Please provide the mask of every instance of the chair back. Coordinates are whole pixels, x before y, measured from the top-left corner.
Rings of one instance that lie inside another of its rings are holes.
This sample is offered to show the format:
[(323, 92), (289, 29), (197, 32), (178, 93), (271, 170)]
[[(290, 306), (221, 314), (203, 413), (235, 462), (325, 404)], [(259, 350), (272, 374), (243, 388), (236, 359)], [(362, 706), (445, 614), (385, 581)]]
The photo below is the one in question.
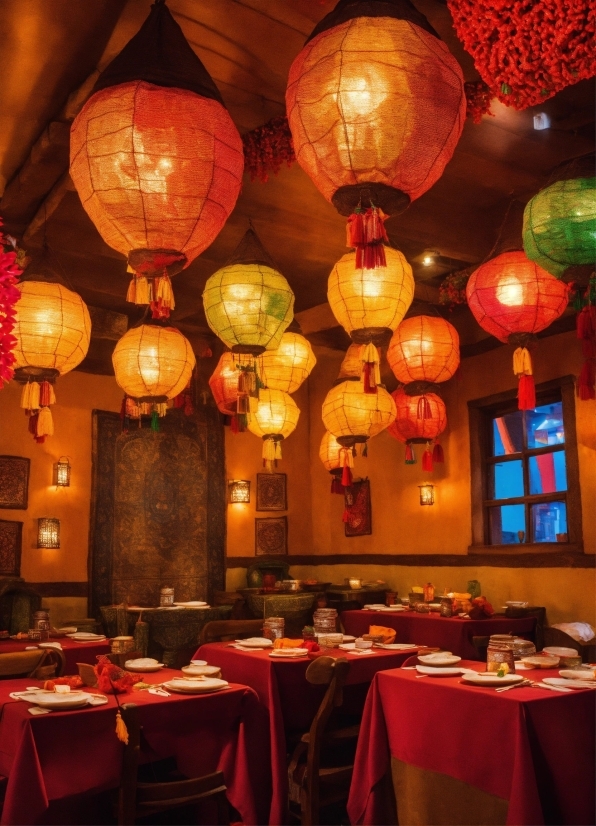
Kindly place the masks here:
[(311, 662), (305, 675), (308, 682), (314, 685), (327, 685), (328, 688), (310, 727), (307, 760), (309, 777), (317, 777), (319, 768), (321, 745), (327, 724), (334, 709), (340, 707), (343, 702), (343, 688), (347, 680), (350, 669), (350, 664), (346, 657), (335, 658), (327, 656), (321, 656)]
[(29, 677), (37, 679), (48, 679), (59, 676), (63, 673), (65, 660), (63, 652), (57, 649), (35, 649), (16, 652), (10, 652), (0, 653), (0, 679), (6, 679), (22, 677)]
[(217, 620), (206, 623), (200, 633), (199, 642), (201, 645), (207, 643), (249, 637), (262, 634), (263, 623), (263, 619), (251, 619), (249, 620)]

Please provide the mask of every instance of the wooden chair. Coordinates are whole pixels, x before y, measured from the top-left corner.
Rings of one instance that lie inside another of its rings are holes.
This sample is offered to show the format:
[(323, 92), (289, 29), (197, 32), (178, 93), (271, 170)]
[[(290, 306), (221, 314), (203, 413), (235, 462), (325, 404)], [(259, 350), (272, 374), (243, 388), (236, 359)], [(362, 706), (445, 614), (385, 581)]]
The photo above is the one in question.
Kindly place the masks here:
[(138, 782), (138, 774), (140, 751), (141, 730), (138, 705), (131, 703), (120, 706), (122, 716), (128, 731), (128, 743), (124, 747), (123, 761), (118, 801), (118, 826), (132, 826), (136, 819), (186, 806), (208, 798), (214, 798), (217, 808), (217, 824), (230, 824), (229, 812), (223, 773), (219, 771), (204, 777), (151, 783)]
[(341, 706), (343, 701), (343, 690), (351, 665), (345, 657), (337, 658), (321, 656), (311, 662), (306, 672), (306, 680), (313, 685), (328, 685), (327, 690), (308, 733), (304, 734), (295, 749), (288, 768), (289, 782), (290, 816), (307, 826), (320, 823), (319, 812), (321, 808), (335, 804), (344, 804), (347, 800), (353, 769), (353, 758), (360, 725), (332, 729), (329, 724), (333, 711)]
[(0, 653), (0, 679), (6, 679), (22, 677), (44, 680), (63, 675), (65, 668), (65, 658), (63, 650), (52, 648), (50, 649), (35, 649), (16, 652)]
[(200, 633), (199, 642), (202, 645), (206, 643), (257, 636), (262, 635), (263, 619), (251, 619), (249, 620), (218, 620), (209, 622), (205, 624)]

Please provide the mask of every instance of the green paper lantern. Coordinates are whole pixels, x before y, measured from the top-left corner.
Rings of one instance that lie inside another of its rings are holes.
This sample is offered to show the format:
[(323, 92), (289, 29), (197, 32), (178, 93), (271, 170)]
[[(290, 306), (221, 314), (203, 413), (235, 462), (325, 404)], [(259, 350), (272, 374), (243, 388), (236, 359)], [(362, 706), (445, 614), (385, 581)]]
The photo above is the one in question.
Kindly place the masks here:
[(561, 278), (569, 267), (596, 264), (596, 178), (581, 177), (556, 182), (536, 194), (529, 202), (524, 210), (523, 231), (523, 243), (526, 256), (557, 278)]

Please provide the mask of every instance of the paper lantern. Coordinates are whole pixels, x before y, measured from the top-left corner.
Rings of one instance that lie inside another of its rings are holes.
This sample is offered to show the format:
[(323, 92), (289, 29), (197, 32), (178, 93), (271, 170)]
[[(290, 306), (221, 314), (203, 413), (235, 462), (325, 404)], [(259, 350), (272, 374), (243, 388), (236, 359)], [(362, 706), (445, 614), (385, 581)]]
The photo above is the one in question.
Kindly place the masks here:
[(387, 351), (387, 361), (397, 380), (405, 384), (418, 381), (437, 383), (449, 380), (456, 372), (460, 361), (459, 336), (452, 324), (438, 316), (419, 315), (404, 320), (394, 333)]
[(226, 352), (221, 356), (215, 369), (209, 381), (209, 385), (217, 407), (221, 413), (229, 416), (237, 413), (237, 402), (239, 391), (239, 380), (241, 373), (239, 365), (249, 367), (253, 361), (252, 357)]
[(215, 334), (234, 352), (258, 355), (268, 349), (278, 349), (283, 334), (293, 318), (294, 295), (286, 279), (278, 271), (253, 230), (249, 229), (226, 265), (215, 273), (207, 280), (203, 294), (203, 302), (208, 324)]
[(265, 389), (260, 391), (258, 404), (255, 412), (251, 415), (248, 428), (251, 432), (263, 439), (263, 465), (268, 471), (272, 471), (281, 457), (281, 441), (289, 436), (294, 430), (298, 422), (300, 412), (298, 407), (290, 395), (280, 390), (270, 389)]
[(376, 0), (343, 0), (319, 23), (290, 68), (286, 105), (297, 160), (327, 200), (332, 201), (341, 214), (350, 215), (363, 198), (389, 214), (400, 212), (436, 182), (453, 153), (464, 124), (466, 108), (462, 73), (458, 63), (423, 16), (409, 2), (393, 3)]
[(151, 303), (155, 316), (167, 316), (174, 305), (169, 277), (184, 268), (213, 242), (234, 207), (240, 190), (244, 156), (240, 136), (224, 105), (220, 93), (164, 3), (155, 3), (143, 26), (99, 78), (92, 95), (72, 123), (70, 174), (86, 211), (107, 244), (127, 256), (129, 266), (136, 274), (127, 298), (140, 304)]
[(563, 314), (568, 304), (568, 286), (528, 259), (523, 251), (512, 251), (503, 253), (481, 265), (469, 278), (466, 288), (466, 295), (469, 307), (480, 326), (501, 341), (513, 343), (517, 348), (514, 354), (514, 373), (520, 377), (518, 396), (520, 409), (535, 409), (535, 394), (530, 356), (527, 346), (538, 332), (542, 331)]
[(592, 272), (596, 265), (596, 177), (580, 177), (569, 180), (560, 180), (537, 193), (527, 204), (524, 214), (523, 237), (524, 249), (528, 258), (556, 277), (561, 278), (568, 269), (588, 265)]
[(326, 429), (335, 436), (338, 442), (345, 448), (359, 443), (363, 443), (389, 426), (395, 417), (395, 405), (391, 395), (381, 386), (376, 394), (366, 394), (362, 380), (346, 380), (336, 385), (329, 391), (323, 404), (322, 417)]
[(416, 444), (427, 444), (427, 448), (423, 455), (422, 470), (433, 470), (433, 462), (443, 462), (443, 456), (442, 447), (437, 443), (431, 452), (431, 444), (445, 429), (447, 422), (447, 416), (445, 404), (437, 394), (431, 392), (420, 395), (408, 395), (403, 388), (398, 388), (392, 395), (396, 408), (395, 420), (388, 429), (391, 436), (399, 441), (406, 443), (406, 464), (414, 464), (416, 460), (412, 446)]
[[(194, 354), (188, 340), (175, 328), (153, 324), (142, 324), (129, 330), (117, 343), (112, 358), (116, 381), (128, 397), (135, 403), (143, 406), (139, 414), (151, 413), (153, 429), (158, 430), (158, 417), (165, 415), (167, 401), (173, 399), (185, 389), (189, 382), (196, 362)], [(138, 418), (134, 413), (130, 413), (133, 417)]]
[(310, 374), (316, 363), (316, 358), (307, 339), (295, 332), (286, 332), (282, 335), (279, 347), (275, 350), (268, 350), (257, 358), (257, 372), (260, 380), (268, 389), (278, 389), (290, 394), (295, 392)]
[(16, 340), (14, 351), (15, 363), (14, 377), (24, 385), (20, 405), (29, 413), (29, 429), (37, 443), (43, 443), (45, 437), (53, 435), (53, 421), (49, 406), (55, 402), (55, 394), (52, 386), (57, 377), (71, 371), (83, 361), (89, 348), (91, 329), (91, 321), (87, 307), (79, 295), (56, 281), (37, 281), (32, 279), (19, 282), (15, 287), (21, 294), (16, 306), (16, 320), (13, 334)]
[(331, 493), (342, 494), (345, 492), (345, 488), (351, 486), (352, 480), (353, 457), (351, 448), (343, 447), (332, 434), (326, 431), (321, 441), (319, 453), (319, 457), (325, 468), (332, 475), (331, 489)]

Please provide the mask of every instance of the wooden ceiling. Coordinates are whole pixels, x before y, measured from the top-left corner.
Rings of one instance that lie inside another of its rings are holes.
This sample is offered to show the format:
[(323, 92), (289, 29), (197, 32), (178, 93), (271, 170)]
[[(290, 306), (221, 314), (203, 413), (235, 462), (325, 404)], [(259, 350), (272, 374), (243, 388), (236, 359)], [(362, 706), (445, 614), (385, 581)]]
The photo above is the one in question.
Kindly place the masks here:
[[(1, 0), (0, 19), (0, 208), (8, 232), (16, 236), (28, 251), (40, 247), (44, 238), (72, 285), (96, 311), (97, 323), (86, 369), (109, 373), (114, 334), (101, 310), (127, 314), (134, 322), (142, 313), (124, 301), (128, 280), (124, 258), (105, 244), (84, 211), (68, 175), (69, 125), (87, 98), (98, 74), (138, 29), (149, 12), (150, 0), (95, 0), (92, 4), (65, 0)], [(512, 199), (527, 201), (546, 181), (552, 169), (564, 160), (594, 150), (594, 81), (584, 81), (561, 92), (539, 108), (551, 117), (551, 129), (533, 130), (534, 108), (520, 113), (493, 102), (494, 117), (484, 117), (480, 126), (467, 121), (461, 140), (440, 181), (403, 214), (388, 221), (390, 240), (414, 264), (418, 299), (437, 301), (437, 285), (446, 273), (483, 260), (495, 242), (502, 219)], [(325, 308), (327, 275), (345, 249), (345, 220), (327, 203), (297, 164), (263, 183), (245, 178), (238, 204), (222, 232), (206, 252), (173, 280), (177, 306), (172, 318), (199, 351), (210, 336), (203, 312), (201, 295), (206, 278), (223, 264), (252, 220), (263, 241), (293, 287), (300, 320), (314, 342), (343, 348), (346, 340)], [(328, 0), (168, 0), (169, 8), (218, 86), (241, 134), (285, 112), (284, 99), (288, 68), (314, 26), (334, 5)], [(461, 64), (466, 80), (478, 78), (471, 61), (455, 36), (447, 6), (439, 0), (414, 0)], [(484, 337), (464, 308), (452, 316), (466, 346)], [(427, 247), (441, 252), (436, 267), (424, 267), (419, 258)]]

